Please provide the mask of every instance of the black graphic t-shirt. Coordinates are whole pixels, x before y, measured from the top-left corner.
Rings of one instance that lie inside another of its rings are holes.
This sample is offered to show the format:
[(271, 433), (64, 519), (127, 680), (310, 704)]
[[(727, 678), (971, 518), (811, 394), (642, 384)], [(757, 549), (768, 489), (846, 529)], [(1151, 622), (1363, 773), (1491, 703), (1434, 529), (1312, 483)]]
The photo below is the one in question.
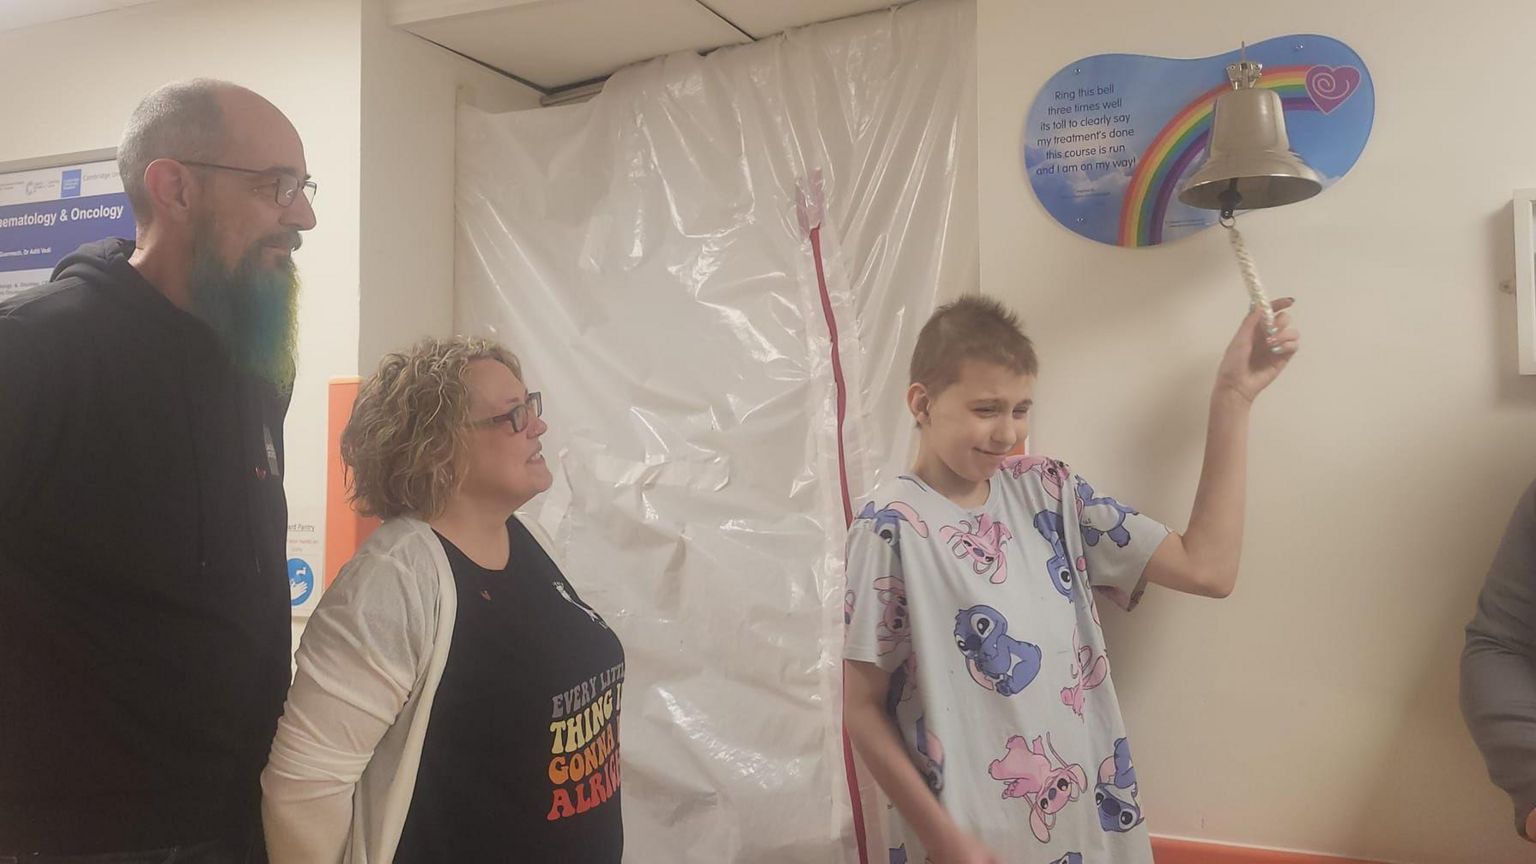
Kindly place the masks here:
[(433, 702), (414, 794), (395, 861), (403, 862), (559, 862), (563, 864), (617, 864), (622, 858), (623, 836), (620, 804), (619, 719), (624, 671), (623, 646), (599, 616), (583, 602), (525, 527), (514, 518), (508, 524), (512, 555), (504, 571), (481, 568), (439, 534), (456, 582), (458, 605), (449, 656)]

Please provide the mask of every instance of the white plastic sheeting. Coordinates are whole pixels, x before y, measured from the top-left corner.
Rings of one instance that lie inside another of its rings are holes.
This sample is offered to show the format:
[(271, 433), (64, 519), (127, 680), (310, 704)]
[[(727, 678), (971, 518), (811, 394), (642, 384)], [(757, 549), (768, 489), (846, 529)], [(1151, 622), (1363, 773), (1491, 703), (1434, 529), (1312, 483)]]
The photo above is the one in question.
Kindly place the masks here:
[[(624, 639), (628, 661), (622, 725), (623, 801), (629, 862), (855, 862), (859, 856), (841, 729), (842, 556), (850, 503), (908, 460), (912, 425), (903, 404), (908, 357), (918, 329), (938, 301), (974, 288), (976, 274), (974, 5), (969, 2), (925, 0), (896, 10), (824, 24), (703, 57), (679, 54), (623, 70), (586, 104), (497, 115), (460, 109), (456, 321), (461, 332), (496, 336), (522, 357), (529, 387), (544, 392), (554, 487), (528, 508), (561, 547), (570, 578)], [(888, 859), (872, 823), (869, 860)]]

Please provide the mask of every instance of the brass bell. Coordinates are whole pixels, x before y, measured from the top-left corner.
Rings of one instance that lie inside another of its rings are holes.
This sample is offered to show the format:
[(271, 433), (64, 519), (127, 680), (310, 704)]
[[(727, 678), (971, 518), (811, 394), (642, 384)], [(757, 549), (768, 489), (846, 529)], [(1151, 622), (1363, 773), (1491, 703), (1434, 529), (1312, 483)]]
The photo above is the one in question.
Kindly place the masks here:
[(1276, 92), (1255, 86), (1262, 74), (1262, 65), (1244, 58), (1226, 68), (1232, 89), (1217, 97), (1205, 160), (1179, 191), (1179, 201), (1196, 208), (1221, 211), (1226, 218), (1234, 211), (1274, 207), (1305, 200), (1321, 191), (1321, 177), (1290, 149), (1281, 100)]

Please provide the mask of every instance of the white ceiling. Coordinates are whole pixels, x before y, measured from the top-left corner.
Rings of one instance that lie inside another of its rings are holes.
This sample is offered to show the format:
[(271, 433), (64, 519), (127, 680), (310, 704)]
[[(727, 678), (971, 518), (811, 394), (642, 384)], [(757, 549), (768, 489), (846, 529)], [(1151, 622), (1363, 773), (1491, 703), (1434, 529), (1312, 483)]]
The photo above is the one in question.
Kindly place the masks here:
[(728, 45), (745, 43), (792, 28), (893, 6), (902, 0), (607, 0), (390, 0), (390, 21), (408, 31), (515, 76), (546, 92), (603, 77), (628, 64), (680, 51), (705, 51)]
[(156, 1), (154, 0), (0, 0), (0, 31), (13, 30), (44, 23), (95, 14)]
[[(519, 78), (545, 93), (606, 76), (627, 64), (681, 51), (704, 51), (765, 37), (792, 28), (890, 7), (907, 0), (361, 0), (387, 3), (392, 24)], [(0, 32), (155, 2), (151, 0), (0, 0)]]

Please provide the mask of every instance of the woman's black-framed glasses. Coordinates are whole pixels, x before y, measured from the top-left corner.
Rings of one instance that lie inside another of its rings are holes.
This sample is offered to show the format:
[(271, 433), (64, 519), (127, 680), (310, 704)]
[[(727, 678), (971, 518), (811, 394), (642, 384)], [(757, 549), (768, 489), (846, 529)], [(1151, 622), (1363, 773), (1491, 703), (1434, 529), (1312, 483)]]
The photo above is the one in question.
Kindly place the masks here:
[(534, 391), (528, 393), (526, 400), (514, 406), (506, 413), (478, 421), (473, 424), (478, 427), (491, 427), (503, 423), (510, 424), (511, 431), (515, 434), (523, 432), (534, 419), (542, 416), (542, 392)]

